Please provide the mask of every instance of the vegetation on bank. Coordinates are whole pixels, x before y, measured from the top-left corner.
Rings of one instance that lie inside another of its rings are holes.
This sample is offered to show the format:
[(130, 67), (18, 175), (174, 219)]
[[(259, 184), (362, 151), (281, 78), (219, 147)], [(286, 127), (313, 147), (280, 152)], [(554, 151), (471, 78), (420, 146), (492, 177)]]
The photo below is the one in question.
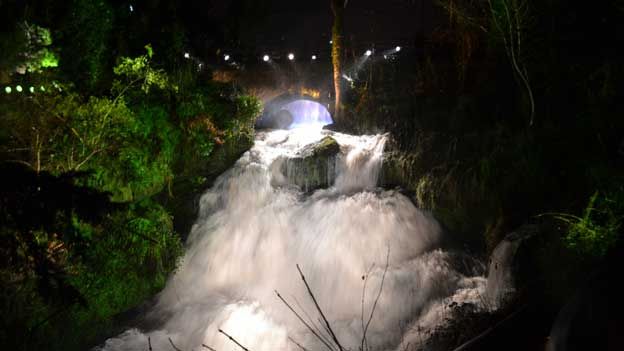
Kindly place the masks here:
[[(172, 57), (164, 55), (159, 61), (159, 52), (150, 45), (142, 45), (142, 52), (132, 56), (114, 56), (111, 41), (114, 29), (124, 28), (123, 17), (113, 12), (106, 2), (96, 2), (106, 8), (100, 11), (89, 1), (75, 1), (65, 22), (49, 29), (30, 21), (39, 19), (43, 24), (50, 18), (33, 14), (9, 27), (11, 35), (3, 36), (1, 42), (7, 53), (0, 63), (0, 78), (4, 91), (0, 92), (0, 167), (5, 178), (0, 190), (0, 236), (4, 244), (0, 250), (0, 278), (3, 282), (0, 297), (3, 312), (0, 318), (0, 344), (15, 350), (48, 349), (74, 350), (92, 346), (117, 327), (114, 322), (119, 314), (137, 306), (162, 288), (182, 252), (181, 234), (174, 231), (171, 200), (205, 188), (215, 174), (205, 168), (212, 167), (222, 170), (253, 140), (253, 122), (260, 109), (259, 101), (229, 85), (212, 82), (192, 62), (174, 66)], [(66, 36), (76, 28), (80, 27), (70, 42)]]
[(587, 276), (621, 254), (624, 217), (624, 120), (622, 116), (621, 93), (624, 89), (624, 74), (617, 46), (624, 38), (624, 32), (619, 24), (624, 18), (620, 2), (605, 0), (588, 7), (579, 2), (518, 0), (466, 1), (440, 1), (439, 13), (444, 23), (429, 36), (414, 39), (414, 46), (384, 60), (379, 57), (366, 64), (345, 96), (345, 129), (360, 132), (390, 131), (394, 140), (387, 145), (382, 180), (386, 186), (399, 186), (405, 189), (420, 207), (431, 210), (458, 244), (486, 257), (505, 236), (527, 222), (544, 226), (538, 250), (530, 251), (542, 284), (531, 287), (532, 292), (549, 301), (545, 310), (558, 311), (562, 303)]
[[(569, 224), (586, 222), (586, 214), (602, 223), (599, 227), (608, 231), (596, 237), (610, 237), (608, 247), (615, 246), (614, 236), (623, 215), (621, 204), (624, 154), (624, 123), (620, 101), (624, 75), (615, 43), (623, 41), (624, 33), (618, 24), (624, 17), (618, 1), (605, 0), (588, 8), (580, 3), (565, 1), (497, 0), (476, 2), (439, 0), (439, 13), (444, 23), (429, 36), (415, 39), (414, 46), (386, 59), (375, 59), (366, 65), (346, 97), (346, 128), (361, 132), (390, 131), (395, 140), (388, 148), (384, 179), (388, 185), (404, 185), (421, 206), (433, 210), (449, 229), (463, 241), (491, 249), (511, 230), (539, 214), (564, 213), (576, 216)], [(603, 210), (589, 210), (594, 204), (588, 202), (595, 192), (608, 201), (600, 201)], [(571, 233), (564, 239), (573, 247), (573, 241), (588, 236)]]

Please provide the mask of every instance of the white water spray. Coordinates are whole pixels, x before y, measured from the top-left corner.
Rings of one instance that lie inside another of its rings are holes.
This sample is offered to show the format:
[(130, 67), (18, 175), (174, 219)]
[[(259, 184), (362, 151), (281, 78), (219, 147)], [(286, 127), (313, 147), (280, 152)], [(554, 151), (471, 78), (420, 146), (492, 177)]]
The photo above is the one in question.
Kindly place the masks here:
[[(182, 350), (201, 350), (203, 344), (220, 351), (241, 350), (218, 330), (222, 329), (251, 351), (297, 350), (290, 337), (312, 351), (325, 348), (275, 295), (275, 289), (322, 333), (328, 335), (294, 265), (299, 264), (319, 303), (342, 345), (352, 350), (359, 349), (365, 324), (377, 296), (383, 274), (387, 267), (384, 284), (367, 335), (372, 350), (398, 349), (409, 342), (413, 345), (423, 339), (421, 329), (431, 330), (444, 322), (448, 303), (477, 303), (484, 286), (484, 278), (466, 276), (456, 268), (454, 255), (437, 247), (441, 233), (440, 227), (430, 215), (419, 210), (401, 193), (376, 189), (385, 136), (353, 136), (307, 128), (259, 133), (254, 147), (248, 152), (203, 195), (200, 205), (200, 215), (189, 236), (186, 253), (176, 274), (171, 278), (148, 317), (159, 322), (154, 330), (133, 329), (106, 341), (103, 350), (146, 350), (149, 336), (154, 351), (171, 350), (169, 338)], [(326, 135), (331, 135), (342, 147), (337, 161), (334, 186), (307, 195), (288, 183), (288, 179), (272, 163), (281, 158), (295, 156), (305, 147)]]

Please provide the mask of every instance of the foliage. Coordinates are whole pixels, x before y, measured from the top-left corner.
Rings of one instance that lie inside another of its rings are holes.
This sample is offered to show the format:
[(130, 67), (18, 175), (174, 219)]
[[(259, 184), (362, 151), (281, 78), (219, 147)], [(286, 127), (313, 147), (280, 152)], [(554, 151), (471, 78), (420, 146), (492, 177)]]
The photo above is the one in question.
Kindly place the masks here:
[[(161, 22), (154, 14), (163, 13), (161, 7), (154, 7), (150, 16), (139, 21), (114, 8), (109, 0), (76, 0), (61, 4), (46, 0), (36, 6), (27, 5), (24, 12), (16, 5), (3, 18), (17, 17), (14, 23), (4, 23), (9, 32), (0, 32), (0, 81), (24, 87), (23, 93), (0, 94), (0, 166), (5, 179), (0, 185), (0, 277), (4, 283), (0, 288), (0, 345), (13, 349), (48, 349), (68, 350), (89, 348), (113, 327), (115, 318), (159, 292), (174, 269), (182, 249), (181, 236), (173, 230), (173, 212), (177, 223), (192, 215), (192, 211), (176, 212), (171, 203), (177, 201), (190, 205), (189, 199), (219, 173), (224, 171), (250, 144), (254, 120), (260, 109), (259, 100), (245, 95), (232, 86), (205, 81), (196, 71), (196, 65), (179, 65), (180, 53), (186, 46), (185, 26), (168, 12), (165, 26), (174, 30), (164, 35), (161, 28), (144, 24)], [(147, 44), (139, 55), (134, 50), (153, 39), (160, 56)], [(175, 9), (177, 4), (170, 2), (168, 8)]]
[(591, 197), (581, 217), (569, 214), (558, 214), (554, 216), (568, 225), (568, 230), (564, 238), (565, 246), (584, 257), (597, 258), (604, 257), (610, 248), (612, 248), (620, 238), (620, 231), (624, 222), (624, 189), (620, 189), (615, 192), (607, 193), (595, 192)]
[(193, 145), (191, 147), (200, 158), (209, 156), (215, 146), (224, 144), (226, 140), (237, 137), (242, 134), (247, 135), (253, 134), (253, 123), (261, 108), (259, 100), (252, 96), (240, 94), (223, 85), (213, 83), (202, 87), (196, 87), (181, 97), (178, 105), (177, 112), (182, 128), (188, 136)]
[(163, 207), (148, 200), (132, 204), (126, 209), (115, 212), (100, 226), (94, 227), (83, 222), (74, 220), (74, 230), (82, 237), (95, 236), (78, 258), (70, 281), (88, 302), (87, 309), (79, 308), (83, 318), (88, 317), (84, 322), (94, 319), (105, 320), (140, 303), (144, 297), (154, 293), (163, 287), (167, 277), (175, 268), (177, 259), (181, 253), (182, 246), (179, 238), (172, 230), (172, 218)]
[(92, 175), (89, 179), (88, 184), (96, 188), (111, 192), (115, 201), (128, 201), (143, 197), (152, 195), (160, 191), (169, 179), (173, 177), (171, 166), (174, 156), (174, 151), (178, 141), (179, 134), (169, 122), (167, 113), (162, 107), (154, 106), (139, 106), (134, 113), (123, 115), (125, 119), (121, 120), (107, 128), (107, 133), (110, 133), (109, 142), (106, 152), (100, 157), (94, 158), (84, 169), (92, 169)]
[(22, 22), (13, 32), (0, 35), (0, 52), (4, 53), (0, 60), (0, 68), (13, 73), (25, 74), (26, 73), (40, 73), (46, 69), (58, 67), (59, 59), (56, 53), (51, 49), (52, 41), (52, 37), (49, 29), (33, 24), (26, 22)]
[(151, 48), (147, 46), (148, 54), (132, 59), (125, 57), (115, 69), (115, 73), (128, 79), (126, 83), (116, 82), (117, 94), (114, 98), (106, 96), (84, 98), (70, 89), (66, 92), (43, 94), (18, 99), (19, 104), (14, 105), (3, 122), (11, 132), (10, 143), (4, 145), (10, 150), (29, 150), (28, 162), (36, 171), (48, 170), (58, 174), (75, 171), (88, 171), (91, 175), (87, 179), (86, 184), (111, 193), (115, 201), (129, 201), (139, 197), (152, 195), (160, 191), (172, 176), (171, 165), (180, 134), (170, 120), (165, 107), (145, 103), (129, 106), (126, 100), (127, 94), (139, 85), (144, 95), (153, 86), (166, 89), (168, 80), (165, 73), (150, 66)]
[[(125, 77), (130, 81), (126, 86), (132, 87), (136, 83), (141, 82), (141, 90), (146, 93), (149, 93), (150, 87), (155, 86), (161, 89), (165, 89), (169, 87), (169, 80), (163, 69), (154, 69), (150, 63), (153, 56), (153, 48), (148, 43), (145, 47), (147, 54), (135, 58), (123, 57), (120, 62), (113, 70), (115, 75)], [(122, 95), (125, 89), (120, 87), (124, 84), (116, 81), (113, 90), (119, 90)], [(178, 88), (172, 87), (175, 91)]]
[[(0, 290), (0, 302), (11, 308), (5, 308), (0, 322), (3, 328), (0, 337), (4, 345), (17, 345), (24, 349), (83, 349), (107, 328), (116, 315), (140, 303), (163, 287), (167, 277), (175, 268), (182, 247), (179, 236), (172, 230), (172, 218), (164, 208), (150, 201), (141, 201), (111, 212), (106, 218), (97, 223), (83, 219), (74, 212), (69, 221), (60, 216), (54, 226), (58, 228), (64, 227), (62, 235), (50, 234), (46, 229), (33, 232), (35, 238), (27, 240), (22, 236), (19, 243), (22, 248), (17, 253), (25, 256), (13, 263), (20, 271), (4, 265), (0, 266), (0, 276), (7, 282)], [(40, 262), (40, 250), (45, 256), (45, 262)], [(42, 276), (42, 268), (50, 272), (47, 276)], [(59, 319), (63, 319), (63, 328), (58, 327)], [(29, 340), (20, 340), (27, 332)], [(3, 234), (13, 235), (6, 232), (7, 227), (2, 227)]]
[(94, 89), (104, 86), (106, 76), (112, 62), (110, 55), (111, 38), (114, 22), (114, 12), (108, 1), (100, 0), (73, 0), (69, 6), (71, 10), (61, 27), (59, 40), (62, 48), (61, 57), (63, 63), (62, 70), (80, 87)]

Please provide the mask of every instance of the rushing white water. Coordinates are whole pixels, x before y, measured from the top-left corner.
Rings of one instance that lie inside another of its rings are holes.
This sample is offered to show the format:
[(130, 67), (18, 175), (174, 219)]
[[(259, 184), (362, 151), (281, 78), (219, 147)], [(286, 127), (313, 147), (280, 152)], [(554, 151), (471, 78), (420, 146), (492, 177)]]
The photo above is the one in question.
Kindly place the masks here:
[[(296, 269), (298, 263), (342, 346), (355, 350), (360, 347), (365, 324), (375, 303), (385, 271), (385, 278), (367, 334), (370, 349), (391, 350), (422, 341), (422, 330), (430, 330), (444, 322), (450, 302), (478, 304), (485, 280), (480, 276), (460, 272), (457, 256), (438, 247), (441, 231), (436, 221), (428, 214), (415, 208), (409, 199), (399, 193), (376, 188), (385, 136), (353, 136), (307, 128), (259, 133), (254, 147), (248, 152), (203, 195), (200, 205), (200, 215), (189, 236), (186, 253), (177, 272), (168, 283), (148, 317), (159, 322), (154, 330), (133, 329), (105, 342), (104, 350), (146, 350), (148, 335), (154, 350), (172, 350), (168, 337), (182, 350), (201, 350), (203, 343), (219, 351), (241, 349), (218, 331), (223, 330), (251, 351), (297, 350), (290, 337), (312, 351), (325, 348), (276, 296), (275, 289), (329, 340), (328, 335)], [(321, 139), (325, 135), (332, 135), (342, 147), (337, 161), (334, 186), (307, 195), (288, 183), (288, 179), (272, 163), (281, 158), (294, 156), (306, 146)]]

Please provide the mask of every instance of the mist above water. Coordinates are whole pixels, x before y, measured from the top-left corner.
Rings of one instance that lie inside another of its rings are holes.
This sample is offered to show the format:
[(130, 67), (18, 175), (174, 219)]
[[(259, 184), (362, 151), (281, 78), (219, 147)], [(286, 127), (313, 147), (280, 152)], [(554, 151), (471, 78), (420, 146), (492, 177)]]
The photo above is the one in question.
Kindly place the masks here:
[(322, 126), (334, 123), (329, 112), (326, 107), (316, 101), (301, 99), (290, 102), (282, 107), (282, 109), (287, 110), (293, 117), (293, 121), (288, 128), (291, 129), (300, 127), (305, 128), (310, 125), (315, 125)]
[[(154, 350), (170, 350), (169, 337), (182, 350), (199, 350), (205, 344), (219, 351), (240, 349), (217, 330), (222, 329), (251, 351), (297, 350), (290, 337), (312, 351), (325, 348), (275, 295), (276, 290), (325, 334), (317, 313), (295, 266), (299, 265), (341, 344), (349, 349), (359, 349), (365, 323), (377, 297), (385, 270), (384, 284), (367, 335), (371, 349), (395, 349), (404, 344), (422, 341), (421, 329), (430, 330), (444, 323), (448, 304), (452, 302), (477, 304), (484, 287), (484, 277), (464, 273), (456, 265), (457, 255), (438, 248), (442, 233), (438, 224), (430, 215), (414, 207), (409, 199), (397, 192), (377, 188), (385, 135), (353, 136), (323, 131), (318, 128), (296, 128), (259, 133), (254, 146), (201, 197), (199, 217), (188, 239), (186, 252), (177, 272), (170, 280), (147, 317), (158, 325), (152, 330), (131, 329), (105, 343), (104, 350), (145, 350), (149, 336)], [(288, 182), (288, 178), (271, 164), (280, 158), (296, 156), (306, 146), (318, 141), (325, 135), (332, 135), (342, 147), (337, 160), (335, 181), (333, 187), (306, 194)]]

